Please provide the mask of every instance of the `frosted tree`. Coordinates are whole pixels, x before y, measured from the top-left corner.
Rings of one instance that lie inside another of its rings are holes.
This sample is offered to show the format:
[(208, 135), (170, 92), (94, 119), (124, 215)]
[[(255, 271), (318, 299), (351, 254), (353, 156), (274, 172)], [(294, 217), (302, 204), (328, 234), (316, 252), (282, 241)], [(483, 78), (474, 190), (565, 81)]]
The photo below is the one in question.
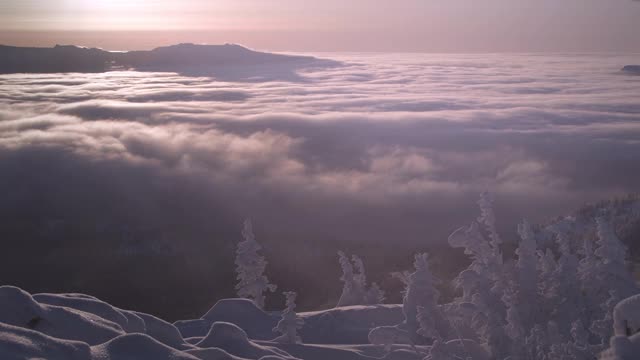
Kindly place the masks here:
[(543, 270), (543, 279), (546, 283), (541, 285), (543, 300), (545, 304), (543, 308), (544, 313), (549, 314), (556, 319), (561, 333), (568, 335), (571, 330), (572, 323), (583, 317), (583, 311), (585, 308), (578, 272), (579, 263), (576, 255), (572, 253), (568, 238), (563, 234), (558, 234), (556, 240), (561, 255), (552, 274), (548, 278)]
[(480, 197), (478, 204), (480, 208), (481, 213), (478, 220), (481, 224), (484, 224), (489, 234), (491, 246), (494, 251), (496, 256), (500, 254), (500, 250), (499, 246), (502, 244), (502, 240), (497, 232), (495, 223), (496, 219), (493, 209), (493, 205), (494, 199), (491, 193), (487, 192), (483, 192)]
[(588, 237), (583, 239), (582, 250), (582, 257), (579, 261), (578, 268), (578, 278), (580, 285), (580, 292), (582, 295), (580, 299), (584, 306), (582, 312), (582, 318), (586, 324), (590, 324), (595, 320), (601, 318), (604, 314), (600, 305), (606, 301), (606, 297), (597, 290), (603, 285), (599, 283), (598, 277), (599, 267), (599, 261), (595, 254), (592, 240)]
[[(504, 263), (500, 246), (502, 242), (495, 228), (495, 217), (492, 206), (493, 200), (489, 193), (483, 193), (478, 202), (481, 213), (480, 217), (469, 226), (458, 229), (451, 234), (448, 239), (449, 244), (455, 248), (463, 248), (465, 253), (471, 257), (471, 265), (455, 279), (457, 286), (463, 289), (463, 296), (461, 300), (473, 303), (478, 309), (473, 326), (477, 329), (479, 337), (490, 351), (492, 358), (503, 359), (509, 355), (511, 348), (511, 341), (505, 332), (506, 319), (506, 307), (503, 301), (504, 294), (508, 288), (505, 275), (511, 272)], [(480, 224), (484, 226), (489, 235), (489, 241), (484, 237)]]
[(343, 283), (343, 288), (341, 296), (338, 302), (337, 307), (354, 305), (359, 304), (359, 300), (362, 300), (357, 298), (356, 289), (357, 288), (353, 265), (349, 259), (344, 252), (338, 251), (339, 261), (343, 273), (340, 279)]
[(552, 345), (546, 359), (551, 360), (564, 360), (568, 359), (575, 360), (594, 360), (594, 354), (598, 352), (590, 346), (588, 342), (589, 334), (585, 328), (581, 320), (577, 320), (571, 324), (571, 340), (565, 343), (556, 344)]
[[(383, 347), (385, 353), (389, 353), (392, 349), (392, 345), (399, 343), (402, 344), (409, 344), (413, 346), (413, 342), (410, 337), (407, 331), (401, 329), (397, 326), (381, 326), (371, 329), (368, 335), (369, 342), (374, 345), (378, 345)], [(417, 350), (413, 349), (417, 354)]]
[(591, 325), (590, 330), (599, 337), (600, 343), (603, 347), (607, 344), (612, 333), (613, 315), (613, 307), (621, 300), (638, 293), (639, 289), (632, 275), (627, 269), (626, 258), (627, 252), (626, 248), (616, 235), (609, 223), (602, 216), (596, 219), (597, 246), (594, 252), (596, 260), (591, 260), (592, 269), (584, 269), (585, 272), (593, 276), (591, 279), (586, 279), (585, 288), (592, 287), (590, 294), (593, 298), (592, 307), (599, 304), (594, 302), (599, 300), (600, 310), (592, 309)]
[(417, 306), (417, 319), (419, 326), (417, 334), (434, 341), (442, 341), (443, 338), (437, 329), (436, 318), (437, 317), (433, 315), (438, 311), (437, 308), (426, 308), (422, 306)]
[(487, 284), (482, 282), (485, 280), (475, 271), (470, 269), (468, 269), (461, 272), (454, 280), (454, 285), (458, 288), (462, 290), (462, 297), (458, 300), (461, 302), (470, 302), (474, 303), (474, 296), (479, 290), (480, 292), (482, 286)]
[(361, 258), (356, 255), (352, 255), (351, 260), (343, 251), (338, 251), (339, 261), (343, 273), (340, 279), (343, 283), (343, 288), (341, 296), (338, 302), (337, 307), (356, 305), (370, 305), (381, 304), (384, 300), (385, 294), (376, 283), (373, 283), (370, 288), (367, 288), (367, 282), (364, 264)]
[(617, 295), (622, 299), (629, 297), (638, 293), (639, 290), (635, 280), (628, 269), (626, 260), (627, 250), (625, 246), (616, 235), (611, 226), (603, 217), (596, 218), (598, 240), (595, 255), (600, 259), (600, 263), (598, 276), (600, 277), (603, 284), (607, 284), (608, 288), (615, 291)]
[(543, 295), (550, 295), (556, 285), (557, 280), (556, 277), (556, 271), (558, 266), (554, 252), (551, 248), (547, 248), (546, 251), (538, 250), (538, 268), (539, 274), (538, 281), (540, 286), (540, 290)]
[(452, 353), (446, 343), (441, 340), (435, 340), (429, 350), (429, 354), (425, 358), (424, 360), (461, 360), (463, 359)]
[[(485, 192), (481, 196), (478, 202), (480, 209), (480, 215), (476, 221), (472, 222), (470, 226), (461, 228), (455, 231), (449, 236), (448, 241), (451, 246), (455, 248), (464, 248), (465, 253), (471, 257), (472, 262), (468, 269), (473, 270), (494, 283), (492, 285), (497, 295), (501, 297), (501, 293), (506, 285), (504, 277), (503, 258), (501, 248), (502, 241), (496, 230), (495, 217), (493, 210), (493, 198), (489, 193)], [(484, 227), (484, 231), (488, 233), (489, 239), (487, 240), (483, 234), (482, 224)]]
[(370, 305), (374, 305), (383, 304), (385, 300), (385, 292), (381, 289), (380, 288), (377, 283), (373, 282), (367, 291), (365, 297), (365, 304)]
[(507, 329), (511, 338), (519, 342), (526, 337), (535, 324), (540, 305), (538, 290), (538, 265), (537, 246), (535, 237), (528, 222), (525, 221), (517, 227), (521, 238), (519, 246), (515, 251), (518, 257), (515, 267), (515, 278), (509, 292), (505, 297), (508, 306), (507, 315)]
[(456, 230), (449, 236), (448, 243), (455, 248), (464, 248), (464, 253), (470, 256), (472, 262), (468, 269), (478, 272), (477, 273), (484, 272), (491, 267), (492, 259), (495, 252), (491, 244), (485, 239), (480, 230), (479, 223), (473, 222), (467, 227), (463, 227)]
[(352, 255), (352, 261), (355, 268), (353, 287), (352, 291), (356, 304), (366, 304), (367, 282), (365, 269), (364, 264), (361, 258), (356, 255)]
[[(439, 281), (430, 273), (428, 262), (428, 255), (425, 253), (415, 255), (414, 266), (415, 270), (408, 278), (408, 282), (403, 301), (403, 311), (405, 318), (405, 323), (406, 329), (411, 337), (415, 340), (417, 339), (418, 331), (421, 327), (421, 333), (430, 334), (437, 332), (440, 337), (445, 337), (449, 330), (446, 326), (444, 319), (437, 304), (441, 293), (434, 287)], [(422, 317), (431, 317), (431, 320), (423, 320), (422, 322), (425, 326), (420, 327), (419, 308), (422, 308), (421, 313)], [(428, 329), (427, 326), (433, 325), (433, 329)]]
[(594, 320), (590, 327), (590, 331), (598, 337), (600, 341), (598, 350), (601, 351), (605, 348), (613, 332), (613, 327), (614, 323), (613, 316), (613, 310), (616, 304), (622, 299), (615, 290), (610, 290), (608, 300), (601, 306), (603, 313), (602, 318)]
[(275, 332), (282, 334), (282, 335), (273, 340), (276, 342), (294, 344), (302, 343), (301, 339), (297, 334), (297, 330), (301, 329), (304, 324), (304, 320), (298, 317), (295, 311), (296, 306), (295, 301), (297, 296), (297, 292), (284, 292), (286, 299), (286, 307), (282, 314), (281, 319), (273, 330)]
[(240, 282), (235, 286), (239, 297), (251, 299), (259, 309), (264, 309), (265, 296), (265, 291), (275, 292), (276, 286), (269, 283), (268, 279), (264, 273), (266, 268), (267, 262), (263, 256), (258, 253), (262, 247), (255, 239), (252, 227), (251, 220), (245, 220), (243, 229), (241, 233), (244, 240), (238, 243), (235, 262), (236, 266), (237, 278)]

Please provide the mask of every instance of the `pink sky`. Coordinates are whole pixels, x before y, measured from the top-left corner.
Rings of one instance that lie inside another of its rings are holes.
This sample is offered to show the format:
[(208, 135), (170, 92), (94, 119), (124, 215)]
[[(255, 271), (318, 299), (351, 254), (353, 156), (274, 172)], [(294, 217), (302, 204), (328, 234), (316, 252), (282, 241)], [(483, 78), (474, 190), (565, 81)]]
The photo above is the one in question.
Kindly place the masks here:
[(0, 2), (0, 43), (15, 45), (48, 46), (58, 43), (70, 43), (114, 49), (148, 48), (179, 42), (221, 43), (234, 42), (261, 49), (301, 51), (421, 51), (436, 52), (565, 51), (615, 51), (640, 52), (640, 2), (629, 0), (343, 0), (308, 1), (294, 0), (150, 0), (146, 1), (122, 0), (7, 0)]

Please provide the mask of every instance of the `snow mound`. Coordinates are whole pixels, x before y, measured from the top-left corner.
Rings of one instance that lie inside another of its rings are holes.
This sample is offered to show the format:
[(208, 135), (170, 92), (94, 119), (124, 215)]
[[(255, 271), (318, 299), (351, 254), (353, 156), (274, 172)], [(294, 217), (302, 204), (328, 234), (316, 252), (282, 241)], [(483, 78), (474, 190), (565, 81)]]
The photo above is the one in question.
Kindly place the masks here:
[(35, 359), (58, 360), (92, 360), (89, 345), (82, 342), (63, 340), (54, 338), (38, 332), (20, 327), (4, 324), (0, 322), (0, 353), (2, 360), (16, 360)]
[(125, 334), (101, 345), (92, 347), (91, 352), (93, 356), (93, 360), (139, 360), (143, 359), (164, 360), (197, 360), (198, 358), (163, 344), (149, 336), (145, 334)]
[(195, 345), (202, 341), (202, 339), (205, 337), (201, 337), (197, 336), (199, 337), (191, 337), (183, 339), (186, 340), (184, 341), (190, 344)]
[[(266, 340), (273, 338), (272, 328), (276, 326), (279, 317), (268, 314), (256, 306), (251, 300), (245, 299), (224, 299), (217, 302), (202, 318), (211, 322), (211, 323), (222, 322), (232, 323), (245, 330), (248, 335), (251, 339)], [(195, 334), (191, 333), (192, 336), (203, 336), (207, 333), (199, 334)]]
[(390, 351), (393, 344), (411, 344), (411, 340), (408, 332), (399, 328), (396, 326), (381, 326), (372, 329), (369, 333), (368, 339), (371, 344), (376, 345), (383, 346), (386, 351)]
[[(375, 354), (364, 354), (368, 351), (375, 350), (369, 346), (363, 346), (368, 349), (366, 350), (361, 349), (362, 345), (354, 346), (319, 345), (311, 344), (296, 344), (274, 343), (273, 345), (293, 356), (297, 358), (308, 360), (320, 359), (343, 360), (369, 360), (379, 358), (379, 356), (371, 356)], [(267, 344), (270, 342), (261, 342), (261, 344)], [(375, 355), (380, 354), (377, 351)]]
[(125, 333), (117, 324), (110, 322), (92, 314), (62, 307), (50, 306), (44, 306), (47, 310), (43, 321), (39, 322), (33, 329), (55, 337), (63, 339), (83, 341), (91, 345), (99, 344)]
[(230, 344), (242, 346), (249, 346), (249, 340), (246, 332), (235, 324), (224, 322), (217, 322), (212, 325), (210, 330), (206, 337), (200, 342), (197, 345), (202, 348), (213, 347), (217, 347), (221, 344)]
[(232, 355), (221, 349), (215, 348), (208, 348), (204, 349), (200, 349), (188, 350), (185, 352), (202, 360), (244, 360), (246, 359)]
[(28, 293), (18, 288), (10, 286), (2, 286), (0, 289), (0, 322), (7, 324), (16, 326), (32, 328), (38, 324), (43, 318), (45, 311)]
[(173, 325), (165, 321), (151, 315), (143, 313), (133, 312), (144, 321), (146, 329), (146, 334), (166, 345), (179, 350), (186, 350), (194, 347), (186, 342), (185, 342), (177, 328)]
[(422, 360), (423, 356), (418, 356), (418, 355), (415, 351), (406, 349), (399, 349), (391, 352), (387, 354), (384, 358), (386, 360)]
[(121, 327), (117, 324), (90, 313), (70, 308), (41, 304), (37, 303), (31, 295), (19, 288), (3, 285), (0, 289), (0, 322), (11, 325), (32, 329), (56, 338), (86, 342), (90, 345), (100, 344), (124, 333)]
[(304, 327), (300, 330), (301, 337), (305, 339), (312, 339), (313, 343), (320, 344), (365, 344), (369, 343), (369, 333), (373, 328), (381, 326), (393, 326), (403, 321), (402, 309), (400, 305), (379, 305), (375, 306), (352, 306), (336, 308), (324, 311), (300, 313), (298, 315), (303, 319), (305, 323)]
[(197, 346), (201, 348), (220, 348), (231, 354), (241, 357), (253, 359), (258, 359), (265, 356), (276, 356), (287, 359), (293, 359), (293, 357), (286, 352), (274, 347), (259, 345), (250, 340), (245, 331), (234, 324), (225, 322), (215, 322), (207, 335)]
[(74, 309), (93, 314), (117, 324), (123, 328), (126, 332), (130, 332), (128, 318), (114, 307), (104, 302), (97, 299), (88, 297), (71, 295), (47, 294), (36, 294), (32, 296), (34, 300), (41, 304), (60, 306)]
[(610, 341), (610, 348), (603, 353), (600, 357), (601, 360), (637, 360), (640, 352), (640, 334), (637, 334), (629, 338), (625, 336), (613, 336)]
[(127, 318), (128, 327), (126, 329), (128, 333), (146, 333), (146, 325), (144, 321), (141, 317), (130, 311), (121, 310), (119, 309), (122, 314)]
[(446, 343), (447, 348), (449, 353), (462, 359), (470, 358), (474, 360), (490, 360), (490, 357), (485, 348), (478, 344), (472, 340), (465, 339), (463, 340), (451, 340)]
[(211, 321), (204, 319), (194, 319), (192, 320), (180, 320), (173, 323), (180, 332), (183, 338), (188, 339), (186, 338), (203, 337), (208, 333), (212, 323)]
[(613, 312), (614, 324), (614, 331), (616, 335), (630, 336), (640, 332), (640, 294), (639, 294), (621, 301), (616, 305)]

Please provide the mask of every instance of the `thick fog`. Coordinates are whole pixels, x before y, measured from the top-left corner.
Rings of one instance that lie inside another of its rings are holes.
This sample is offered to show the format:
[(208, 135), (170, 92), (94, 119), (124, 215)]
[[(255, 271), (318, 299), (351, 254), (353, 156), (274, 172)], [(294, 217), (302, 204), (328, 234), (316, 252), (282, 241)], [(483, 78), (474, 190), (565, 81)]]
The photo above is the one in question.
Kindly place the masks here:
[(477, 217), (476, 198), (484, 189), (495, 193), (498, 223), (506, 239), (515, 231), (515, 223), (525, 217), (537, 223), (571, 211), (584, 203), (638, 191), (640, 182), (640, 77), (618, 71), (638, 58), (609, 55), (326, 55), (342, 64), (312, 67), (295, 72), (235, 71), (234, 76), (217, 78), (186, 76), (170, 73), (112, 72), (96, 74), (0, 75), (0, 221), (0, 241), (13, 244), (0, 254), (0, 282), (14, 284), (31, 291), (81, 291), (100, 296), (119, 306), (139, 308), (171, 318), (196, 316), (219, 298), (233, 296), (234, 275), (233, 256), (244, 218), (252, 218), (257, 239), (263, 244), (271, 279), (283, 289), (296, 289), (302, 309), (336, 303), (340, 287), (337, 251), (341, 249), (363, 256), (373, 280), (392, 290), (401, 286), (388, 273), (408, 268), (414, 251), (438, 252), (431, 262), (435, 273), (461, 268), (461, 255), (440, 249), (451, 231)]

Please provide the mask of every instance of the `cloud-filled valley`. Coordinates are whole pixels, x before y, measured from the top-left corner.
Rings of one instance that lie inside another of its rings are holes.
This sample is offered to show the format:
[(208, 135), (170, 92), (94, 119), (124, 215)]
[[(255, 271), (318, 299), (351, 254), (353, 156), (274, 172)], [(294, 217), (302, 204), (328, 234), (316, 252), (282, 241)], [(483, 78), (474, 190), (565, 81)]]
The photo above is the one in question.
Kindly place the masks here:
[[(161, 281), (199, 291), (197, 297), (179, 300), (201, 305), (233, 292), (232, 255), (243, 217), (251, 217), (276, 277), (281, 286), (336, 288), (328, 297), (338, 295), (336, 249), (343, 248), (360, 253), (371, 263), (372, 275), (384, 284), (394, 260), (405, 266), (414, 250), (436, 248), (455, 227), (474, 219), (476, 194), (487, 189), (495, 193), (500, 226), (515, 233), (514, 223), (524, 216), (538, 222), (570, 211), (583, 203), (638, 191), (640, 182), (640, 78), (620, 72), (623, 65), (634, 63), (634, 56), (600, 55), (524, 55), (324, 54), (341, 64), (298, 69), (295, 77), (224, 78), (189, 76), (174, 73), (119, 71), (88, 74), (0, 74), (0, 182), (6, 191), (0, 204), (0, 230), (4, 238), (25, 238), (13, 254), (3, 254), (1, 264), (25, 273), (11, 275), (11, 280), (21, 278), (25, 289), (60, 288), (39, 272), (73, 274), (73, 260), (95, 261), (128, 244), (144, 242), (168, 244), (173, 258), (151, 261), (171, 263), (163, 270), (176, 276)], [(89, 274), (73, 275), (69, 290), (101, 278), (107, 288), (106, 263)], [(62, 240), (92, 251), (83, 254), (54, 248)], [(300, 302), (316, 306), (319, 295), (301, 290)], [(336, 276), (312, 277), (320, 268)], [(133, 289), (139, 279), (116, 285)], [(104, 287), (89, 291), (107, 298)], [(200, 289), (206, 273), (209, 289)], [(32, 245), (48, 241), (39, 251)]]

